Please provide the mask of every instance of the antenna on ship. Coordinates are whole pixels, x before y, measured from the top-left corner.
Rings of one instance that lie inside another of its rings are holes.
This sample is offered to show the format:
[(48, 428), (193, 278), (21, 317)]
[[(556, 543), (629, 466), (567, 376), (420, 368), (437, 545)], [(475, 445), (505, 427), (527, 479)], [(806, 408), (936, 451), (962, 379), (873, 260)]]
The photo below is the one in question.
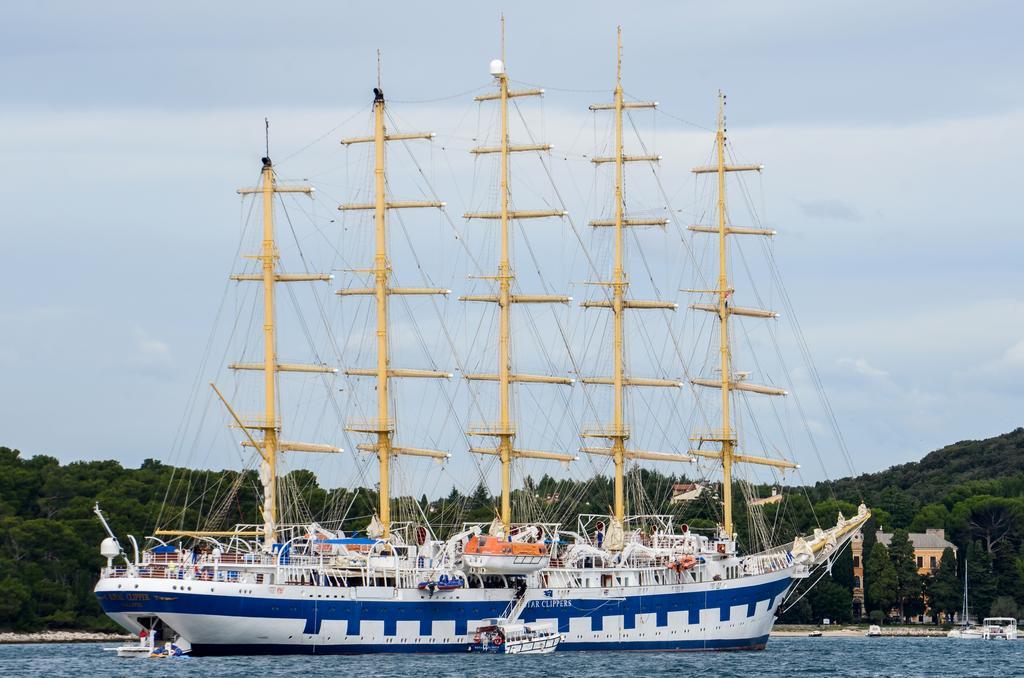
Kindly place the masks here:
[(622, 39), (620, 25), (617, 29), (616, 80), (613, 103), (594, 104), (588, 108), (592, 111), (614, 111), (615, 141), (615, 155), (611, 157), (596, 157), (591, 160), (597, 166), (614, 163), (615, 177), (614, 218), (589, 222), (592, 227), (612, 227), (614, 236), (614, 261), (611, 281), (593, 283), (611, 288), (611, 299), (581, 302), (583, 308), (610, 308), (614, 315), (612, 377), (582, 378), (583, 384), (604, 384), (613, 386), (612, 425), (582, 431), (583, 438), (602, 438), (610, 441), (611, 447), (581, 447), (583, 453), (611, 457), (614, 462), (614, 501), (612, 523), (609, 528), (607, 546), (614, 551), (622, 548), (625, 511), (624, 468), (627, 459), (684, 462), (693, 462), (695, 458), (684, 455), (626, 449), (626, 441), (631, 435), (624, 416), (625, 386), (680, 387), (681, 383), (675, 380), (627, 377), (625, 372), (624, 319), (626, 309), (651, 309), (676, 310), (677, 304), (669, 302), (625, 299), (629, 283), (624, 264), (624, 228), (629, 227), (666, 227), (668, 219), (634, 218), (625, 216), (624, 189), (624, 169), (627, 162), (659, 162), (660, 155), (625, 155), (623, 140), (623, 112), (627, 109), (654, 109), (657, 102), (625, 102), (623, 97), (622, 76)]
[[(797, 464), (788, 461), (736, 453), (737, 436), (730, 419), (731, 393), (736, 390), (776, 396), (787, 395), (784, 389), (745, 382), (745, 375), (731, 373), (732, 357), (729, 332), (729, 317), (733, 315), (761, 318), (775, 318), (778, 314), (772, 311), (730, 305), (730, 298), (735, 291), (729, 282), (727, 262), (728, 245), (727, 236), (734, 235), (774, 236), (774, 230), (729, 226), (726, 202), (726, 173), (754, 171), (759, 172), (764, 168), (762, 164), (726, 164), (725, 153), (726, 137), (725, 94), (719, 90), (717, 126), (715, 141), (717, 163), (713, 166), (696, 167), (691, 171), (695, 174), (717, 174), (717, 226), (693, 225), (688, 230), (718, 235), (719, 262), (718, 287), (713, 290), (688, 290), (692, 292), (717, 295), (717, 304), (691, 304), (689, 308), (717, 314), (719, 322), (720, 379), (691, 378), (693, 385), (721, 389), (721, 426), (720, 430), (698, 433), (690, 437), (698, 444), (696, 449), (691, 449), (689, 454), (721, 461), (723, 474), (722, 489), (723, 516), (722, 530), (726, 538), (734, 539), (732, 487), (732, 468), (734, 463), (750, 463), (785, 469), (800, 468)], [(699, 445), (705, 442), (719, 443), (719, 450), (702, 450)]]
[(499, 417), (497, 423), (469, 429), (468, 435), (497, 438), (497, 447), (470, 447), (472, 453), (497, 456), (500, 460), (502, 489), (499, 519), (505, 536), (511, 533), (511, 467), (513, 459), (528, 458), (570, 462), (577, 458), (572, 455), (553, 452), (519, 449), (514, 446), (516, 431), (511, 410), (512, 384), (517, 382), (571, 385), (574, 380), (563, 377), (512, 373), (510, 340), (511, 330), (511, 305), (518, 303), (570, 303), (571, 297), (558, 295), (525, 295), (511, 293), (515, 276), (510, 257), (510, 224), (512, 220), (566, 216), (562, 210), (510, 210), (509, 161), (511, 153), (550, 150), (550, 144), (510, 145), (508, 103), (511, 98), (542, 96), (543, 89), (510, 90), (505, 60), (504, 33), (505, 19), (501, 14), (501, 58), (490, 61), (490, 71), (498, 87), (498, 92), (474, 97), (476, 102), (499, 101), (501, 118), (500, 145), (472, 148), (473, 155), (500, 153), (500, 209), (496, 212), (464, 213), (464, 219), (498, 220), (500, 228), (498, 275), (486, 279), (498, 281), (497, 295), (475, 295), (458, 297), (462, 301), (498, 303), (499, 315), (498, 374), (465, 374), (466, 379), (499, 382)]
[(346, 369), (346, 375), (376, 377), (377, 416), (368, 420), (349, 421), (346, 430), (368, 434), (375, 437), (374, 444), (357, 444), (357, 450), (377, 454), (379, 470), (379, 495), (377, 512), (367, 531), (370, 537), (387, 539), (391, 533), (390, 461), (394, 455), (406, 455), (432, 458), (442, 461), (452, 456), (445, 452), (394, 445), (395, 420), (390, 411), (390, 379), (398, 377), (423, 378), (451, 378), (450, 372), (412, 369), (394, 369), (390, 367), (389, 297), (393, 295), (448, 295), (450, 290), (435, 288), (400, 288), (391, 286), (391, 269), (387, 245), (387, 212), (392, 209), (411, 208), (442, 208), (445, 203), (436, 201), (387, 201), (386, 142), (434, 138), (434, 133), (388, 133), (385, 123), (386, 102), (381, 82), (381, 51), (377, 50), (377, 87), (373, 88), (374, 136), (341, 139), (341, 145), (373, 143), (375, 153), (374, 173), (375, 181), (375, 201), (371, 204), (341, 204), (339, 210), (372, 210), (374, 214), (375, 252), (373, 267), (359, 272), (373, 273), (374, 283), (373, 288), (350, 288), (337, 291), (340, 296), (374, 296), (376, 303), (376, 325), (377, 347), (375, 369)]

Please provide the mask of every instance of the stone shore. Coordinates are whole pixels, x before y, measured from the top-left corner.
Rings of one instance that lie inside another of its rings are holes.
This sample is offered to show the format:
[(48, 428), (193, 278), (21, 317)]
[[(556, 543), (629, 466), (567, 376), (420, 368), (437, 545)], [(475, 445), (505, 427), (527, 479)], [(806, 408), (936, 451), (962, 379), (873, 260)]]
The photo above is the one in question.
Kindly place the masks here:
[(44, 631), (46, 632), (29, 633), (0, 632), (0, 644), (41, 643), (69, 643), (102, 642), (120, 642), (130, 640), (134, 637), (127, 634), (90, 632), (82, 631)]
[[(823, 637), (864, 637), (867, 631), (867, 627), (844, 627), (838, 628), (807, 626), (798, 626), (776, 625), (770, 635), (774, 637), (806, 637), (809, 633), (821, 631)], [(921, 625), (923, 626), (881, 626), (882, 637), (945, 637), (948, 632), (939, 627)]]

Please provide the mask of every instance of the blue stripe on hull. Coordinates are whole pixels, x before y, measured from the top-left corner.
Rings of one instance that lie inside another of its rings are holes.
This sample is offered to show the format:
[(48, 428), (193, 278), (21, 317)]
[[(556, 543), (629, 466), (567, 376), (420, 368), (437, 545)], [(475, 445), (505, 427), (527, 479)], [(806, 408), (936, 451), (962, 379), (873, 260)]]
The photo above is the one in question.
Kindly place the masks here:
[[(323, 620), (346, 621), (346, 633), (351, 636), (360, 635), (360, 621), (383, 621), (385, 636), (396, 636), (398, 621), (418, 622), (420, 636), (432, 635), (432, 621), (453, 621), (456, 635), (468, 634), (467, 621), (501, 616), (508, 601), (475, 601), (434, 599), (410, 601), (359, 601), (332, 599), (294, 599), (186, 593), (169, 593), (102, 591), (96, 593), (105, 613), (171, 613), (304, 620), (304, 634), (319, 634)], [(790, 580), (785, 577), (765, 584), (717, 590), (628, 596), (622, 599), (586, 599), (544, 598), (532, 600), (519, 616), (525, 622), (556, 619), (561, 633), (569, 632), (569, 619), (589, 618), (591, 631), (602, 630), (605, 616), (623, 616), (623, 629), (635, 628), (637, 614), (655, 614), (657, 627), (668, 626), (668, 612), (688, 612), (688, 624), (698, 624), (702, 609), (718, 609), (721, 620), (729, 620), (731, 606), (745, 606), (746, 618), (753, 616), (758, 603), (765, 602), (770, 609), (789, 586)]]
[[(405, 653), (431, 654), (438, 653), (469, 652), (467, 643), (428, 645), (354, 644), (312, 645), (272, 644), (192, 645), (192, 656), (276, 655), (313, 654), (319, 655), (338, 654)], [(727, 640), (723, 639), (715, 640), (612, 642), (561, 643), (556, 651), (663, 651), (668, 652), (691, 651), (754, 651), (766, 649), (768, 634), (757, 638)]]

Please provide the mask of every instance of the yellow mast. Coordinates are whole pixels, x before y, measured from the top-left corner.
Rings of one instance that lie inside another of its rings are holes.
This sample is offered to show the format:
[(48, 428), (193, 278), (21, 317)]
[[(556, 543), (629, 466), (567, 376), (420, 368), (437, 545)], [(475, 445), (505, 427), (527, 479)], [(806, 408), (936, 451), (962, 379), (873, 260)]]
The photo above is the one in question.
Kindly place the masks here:
[(377, 346), (375, 369), (352, 369), (345, 372), (351, 376), (374, 376), (376, 380), (377, 402), (377, 416), (375, 420), (349, 423), (348, 430), (371, 434), (376, 437), (375, 445), (359, 445), (358, 449), (377, 454), (379, 469), (379, 492), (376, 535), (387, 540), (392, 531), (390, 481), (390, 465), (392, 456), (400, 454), (446, 460), (451, 454), (439, 451), (394, 446), (395, 423), (390, 413), (390, 378), (397, 377), (450, 378), (450, 373), (427, 370), (395, 370), (390, 367), (388, 297), (395, 294), (415, 295), (448, 294), (449, 290), (430, 288), (398, 288), (390, 286), (391, 268), (387, 247), (386, 213), (388, 209), (403, 208), (441, 208), (445, 204), (435, 201), (418, 201), (388, 202), (386, 198), (387, 181), (385, 168), (386, 142), (399, 140), (432, 139), (433, 133), (388, 134), (385, 122), (385, 101), (378, 74), (378, 87), (374, 89), (374, 133), (372, 137), (342, 139), (341, 144), (373, 143), (375, 155), (374, 177), (375, 199), (373, 204), (345, 204), (339, 206), (339, 210), (359, 210), (374, 209), (375, 253), (373, 269), (374, 288), (343, 289), (337, 293), (343, 296), (366, 295), (375, 297)]
[(624, 227), (665, 226), (667, 219), (627, 219), (625, 215), (624, 192), (624, 168), (626, 162), (641, 161), (657, 162), (659, 156), (627, 156), (624, 151), (623, 130), (623, 113), (626, 109), (655, 108), (656, 102), (624, 102), (622, 83), (622, 50), (621, 27), (617, 27), (616, 80), (613, 104), (591, 104), (590, 110), (614, 110), (615, 154), (613, 158), (597, 157), (591, 161), (598, 165), (615, 162), (614, 217), (613, 222), (599, 220), (590, 222), (592, 226), (612, 226), (614, 238), (614, 259), (612, 279), (607, 285), (612, 291), (612, 301), (582, 302), (584, 307), (610, 307), (613, 313), (613, 373), (611, 379), (593, 378), (583, 379), (584, 383), (610, 383), (613, 388), (613, 419), (611, 428), (583, 433), (587, 437), (599, 437), (611, 440), (611, 448), (582, 448), (584, 452), (612, 457), (614, 464), (614, 491), (613, 522), (620, 530), (625, 518), (625, 459), (639, 459), (692, 462), (693, 458), (687, 456), (655, 452), (627, 450), (625, 444), (630, 435), (629, 429), (625, 422), (624, 403), (626, 386), (653, 386), (676, 387), (682, 385), (676, 381), (653, 379), (629, 379), (625, 374), (624, 316), (626, 308), (639, 308), (673, 310), (678, 306), (671, 302), (626, 300), (626, 292), (629, 285), (624, 266)]
[[(263, 291), (263, 361), (259, 363), (235, 363), (228, 365), (232, 370), (262, 370), (264, 378), (264, 411), (262, 419), (252, 424), (242, 424), (225, 400), (225, 404), (248, 438), (242, 445), (256, 448), (261, 457), (260, 477), (264, 492), (263, 511), (263, 536), (266, 549), (276, 541), (276, 530), (279, 519), (277, 471), (279, 453), (285, 451), (324, 452), (341, 452), (340, 448), (328, 445), (282, 441), (279, 436), (281, 427), (277, 417), (277, 376), (278, 372), (335, 373), (336, 369), (322, 365), (281, 364), (277, 359), (275, 292), (276, 284), (281, 282), (328, 281), (333, 277), (327, 274), (281, 274), (277, 272), (278, 255), (274, 229), (274, 195), (278, 193), (301, 193), (312, 196), (313, 188), (305, 186), (278, 186), (268, 148), (268, 155), (263, 157), (260, 185), (256, 188), (239, 189), (238, 194), (260, 194), (262, 205), (262, 252), (254, 258), (261, 262), (261, 274), (231, 275), (232, 280), (261, 282)], [(262, 431), (262, 440), (254, 440), (249, 433), (253, 430)]]
[(621, 525), (625, 516), (624, 470), (625, 461), (625, 440), (627, 435), (625, 431), (623, 417), (624, 385), (624, 367), (623, 304), (627, 282), (624, 275), (623, 262), (623, 230), (622, 226), (623, 212), (623, 134), (622, 115), (623, 111), (621, 27), (617, 27), (617, 71), (614, 95), (615, 113), (615, 191), (614, 262), (612, 283), (614, 327), (613, 366), (613, 428), (612, 451), (615, 470), (614, 489), (614, 517)]
[[(375, 208), (374, 212), (375, 238), (374, 278), (375, 282), (377, 353), (376, 359), (377, 399), (378, 418), (381, 423), (389, 421), (389, 381), (388, 376), (389, 358), (387, 289), (389, 270), (386, 245), (385, 210), (385, 153), (384, 96), (379, 86), (375, 91), (374, 111), (375, 181)], [(390, 478), (391, 432), (390, 427), (382, 427), (377, 433), (377, 453), (379, 464), (379, 518), (382, 524), (383, 535), (386, 539), (390, 531)]]
[(275, 281), (276, 246), (274, 239), (273, 211), (274, 177), (272, 163), (269, 157), (264, 157), (261, 178), (263, 218), (263, 233), (261, 258), (264, 307), (264, 419), (266, 426), (263, 431), (262, 451), (266, 467), (267, 487), (264, 499), (264, 528), (266, 540), (272, 540), (277, 517), (277, 461), (276, 370)]
[[(501, 129), (500, 172), (500, 251), (498, 271), (499, 289), (499, 352), (498, 359), (499, 393), (499, 429), (498, 448), (501, 466), (501, 478), (502, 488), (500, 512), (501, 520), (507, 534), (511, 524), (511, 469), (513, 433), (510, 415), (511, 386), (510, 377), (510, 337), (511, 314), (510, 293), (512, 274), (509, 258), (509, 189), (508, 184), (509, 162), (508, 107), (509, 92), (507, 75), (503, 68), (497, 77), (500, 94)], [(502, 15), (501, 48), (501, 60), (505, 64), (504, 35), (504, 19)]]
[(724, 513), (723, 528), (727, 535), (733, 534), (732, 502), (732, 463), (734, 440), (730, 428), (730, 356), (728, 326), (728, 298), (731, 291), (729, 287), (727, 265), (725, 192), (725, 158), (724, 97), (720, 91), (716, 145), (718, 193), (717, 202), (719, 250), (718, 311), (720, 322), (720, 361), (721, 379), (722, 425), (721, 458), (723, 473), (723, 497)]
[(729, 328), (729, 316), (734, 315), (764, 318), (777, 317), (775, 312), (759, 309), (730, 306), (729, 299), (734, 291), (728, 279), (727, 235), (753, 235), (772, 236), (776, 233), (772, 230), (734, 227), (727, 224), (726, 191), (726, 172), (761, 171), (762, 165), (727, 165), (726, 158), (725, 95), (720, 91), (715, 143), (716, 147), (716, 165), (709, 167), (698, 167), (692, 171), (697, 174), (716, 174), (717, 180), (716, 226), (690, 226), (691, 231), (717, 234), (719, 249), (719, 271), (717, 288), (713, 290), (693, 290), (697, 292), (710, 292), (717, 295), (717, 304), (692, 304), (690, 308), (716, 313), (720, 322), (719, 348), (720, 358), (720, 380), (692, 379), (694, 385), (721, 389), (721, 430), (712, 433), (695, 435), (691, 439), (700, 442), (718, 442), (720, 450), (689, 450), (692, 455), (721, 460), (723, 475), (723, 514), (722, 530), (726, 538), (732, 538), (734, 532), (732, 484), (733, 464), (737, 462), (750, 463), (785, 469), (799, 467), (793, 462), (736, 453), (737, 437), (731, 422), (731, 395), (733, 391), (744, 391), (770, 395), (786, 395), (784, 389), (748, 383), (732, 376)]
[(463, 216), (468, 219), (498, 219), (500, 226), (500, 244), (497, 280), (498, 295), (460, 296), (463, 301), (497, 302), (499, 309), (498, 370), (496, 375), (482, 374), (465, 375), (467, 379), (492, 380), (499, 382), (499, 418), (497, 425), (469, 431), (471, 435), (493, 436), (497, 438), (497, 448), (470, 448), (473, 453), (496, 455), (500, 459), (502, 491), (499, 517), (506, 535), (512, 523), (511, 498), (511, 462), (517, 458), (537, 458), (569, 462), (576, 458), (571, 455), (548, 452), (516, 449), (514, 443), (516, 432), (511, 412), (512, 382), (571, 384), (572, 379), (537, 375), (512, 374), (510, 339), (511, 331), (511, 306), (515, 303), (569, 303), (570, 297), (551, 295), (512, 295), (512, 283), (515, 277), (510, 258), (510, 221), (515, 219), (565, 216), (563, 211), (513, 211), (509, 209), (510, 190), (509, 183), (510, 154), (514, 152), (551, 150), (548, 144), (510, 145), (508, 107), (510, 98), (542, 95), (542, 90), (510, 91), (505, 64), (504, 35), (504, 16), (501, 20), (501, 59), (491, 63), (491, 72), (498, 84), (498, 93), (475, 97), (478, 102), (494, 100), (499, 102), (501, 122), (499, 147), (477, 147), (470, 152), (476, 154), (500, 153), (500, 208), (498, 212), (468, 213)]

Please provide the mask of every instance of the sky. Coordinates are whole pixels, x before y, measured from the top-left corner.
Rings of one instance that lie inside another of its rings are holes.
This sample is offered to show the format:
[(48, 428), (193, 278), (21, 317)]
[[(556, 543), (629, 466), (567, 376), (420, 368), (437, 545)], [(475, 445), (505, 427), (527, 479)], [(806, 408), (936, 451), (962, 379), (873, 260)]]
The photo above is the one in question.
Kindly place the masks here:
[[(680, 213), (696, 210), (701, 198), (687, 169), (706, 161), (718, 89), (727, 91), (730, 141), (743, 157), (767, 165), (757, 186), (760, 218), (781, 233), (771, 247), (857, 472), (877, 471), (956, 441), (994, 436), (1024, 424), (1024, 227), (1018, 202), (1024, 142), (1024, 49), (1018, 37), (1024, 9), (1015, 2), (781, 2), (511, 3), (346, 3), (184, 2), (162, 5), (46, 2), (7, 4), (0, 22), (0, 300), (0, 444), (67, 460), (115, 458), (133, 467), (148, 457), (166, 459), (179, 440), (196, 384), (220, 359), (222, 346), (203, 362), (244, 223), (235, 189), (257, 180), (266, 116), (272, 121), (271, 152), (282, 178), (322, 180), (327, 198), (313, 210), (321, 228), (335, 218), (327, 203), (357, 194), (359, 158), (340, 149), (338, 138), (365, 133), (378, 49), (391, 110), (405, 129), (431, 124), (440, 132), (425, 160), (457, 228), (471, 230), (458, 216), (493, 197), (464, 151), (487, 118), (470, 99), (489, 87), (488, 62), (498, 55), (498, 15), (505, 11), (507, 61), (511, 79), (547, 90), (536, 127), (556, 148), (552, 162), (579, 225), (604, 206), (586, 191), (599, 183), (585, 161), (598, 127), (585, 105), (608, 98), (613, 84), (615, 25), (623, 25), (626, 95), (659, 101), (660, 115), (636, 119), (664, 160), (659, 172)], [(434, 217), (421, 253), (427, 262), (449, 262), (448, 224)], [(654, 243), (655, 277), (668, 285), (683, 254)], [(514, 178), (552, 203), (543, 170), (523, 165)], [(560, 237), (539, 235), (543, 258), (574, 245), (563, 227)], [(659, 192), (636, 181), (648, 208), (658, 209)], [(842, 463), (824, 472), (808, 469), (806, 479), (847, 474)], [(465, 265), (443, 283), (466, 289)], [(787, 381), (807, 385), (807, 374), (790, 368)], [(567, 273), (556, 282), (573, 285), (581, 276)], [(824, 437), (825, 454), (840, 456)]]

